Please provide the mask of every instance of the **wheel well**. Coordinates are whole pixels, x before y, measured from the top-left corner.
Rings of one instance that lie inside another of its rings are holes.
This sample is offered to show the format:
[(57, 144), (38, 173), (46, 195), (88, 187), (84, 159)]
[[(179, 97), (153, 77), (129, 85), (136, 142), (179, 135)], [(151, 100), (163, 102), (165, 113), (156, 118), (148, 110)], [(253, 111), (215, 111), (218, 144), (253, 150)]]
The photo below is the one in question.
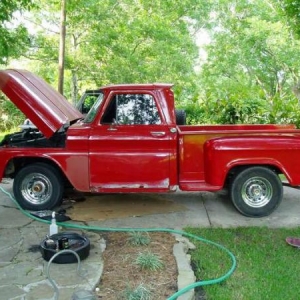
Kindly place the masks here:
[(66, 184), (70, 184), (66, 176), (65, 175), (57, 165), (56, 163), (51, 160), (45, 158), (29, 157), (18, 157), (10, 160), (7, 165), (5, 171), (5, 173), (9, 175), (10, 178), (14, 178), (16, 175), (22, 168), (31, 164), (38, 163), (43, 163), (51, 166), (55, 168), (61, 175)]
[(277, 167), (273, 165), (250, 165), (252, 164), (248, 165), (236, 166), (230, 169), (226, 177), (224, 186), (227, 187), (231, 184), (232, 181), (237, 175), (238, 174), (244, 170), (251, 167), (262, 167), (270, 169), (272, 171), (278, 175), (283, 173), (282, 172), (278, 167)]

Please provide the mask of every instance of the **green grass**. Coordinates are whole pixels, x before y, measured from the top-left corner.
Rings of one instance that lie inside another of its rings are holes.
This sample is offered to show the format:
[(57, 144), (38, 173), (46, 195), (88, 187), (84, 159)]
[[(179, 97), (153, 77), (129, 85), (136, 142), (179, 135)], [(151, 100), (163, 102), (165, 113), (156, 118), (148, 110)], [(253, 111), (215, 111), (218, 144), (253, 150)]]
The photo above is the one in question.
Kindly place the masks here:
[[(266, 300), (299, 299), (300, 271), (300, 250), (290, 246), (284, 241), (287, 236), (300, 237), (300, 228), (290, 229), (272, 229), (255, 227), (241, 228), (224, 229), (218, 228), (196, 229), (188, 228), (186, 231), (197, 235), (221, 244), (230, 250), (236, 256), (237, 262), (237, 268), (231, 277), (220, 284), (213, 285), (204, 287), (207, 299), (219, 300)], [(214, 246), (198, 242), (193, 241), (198, 248), (192, 251), (192, 261), (197, 270), (196, 275), (198, 280), (206, 280), (215, 278), (221, 276), (229, 270), (231, 263), (229, 256)]]

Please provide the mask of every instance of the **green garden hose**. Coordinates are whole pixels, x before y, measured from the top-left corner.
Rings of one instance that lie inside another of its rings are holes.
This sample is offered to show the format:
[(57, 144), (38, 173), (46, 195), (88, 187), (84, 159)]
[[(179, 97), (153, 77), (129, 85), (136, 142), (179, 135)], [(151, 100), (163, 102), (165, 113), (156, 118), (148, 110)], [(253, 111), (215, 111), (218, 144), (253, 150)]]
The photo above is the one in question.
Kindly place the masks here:
[[(214, 279), (199, 281), (189, 285), (183, 288), (172, 295), (166, 300), (174, 300), (188, 291), (197, 287), (210, 285), (220, 283), (224, 281), (230, 277), (234, 271), (236, 267), (236, 259), (232, 252), (223, 246), (219, 244), (201, 237), (182, 231), (178, 230), (163, 228), (106, 228), (95, 226), (77, 225), (77, 224), (57, 222), (57, 225), (62, 227), (69, 228), (73, 228), (77, 229), (98, 231), (111, 232), (163, 232), (177, 234), (191, 238), (214, 246), (224, 251), (230, 258), (232, 263), (231, 267), (224, 275)], [(0, 186), (0, 190), (10, 198), (16, 205), (23, 214), (32, 219), (43, 223), (50, 224), (51, 221), (41, 219), (32, 215), (28, 212), (22, 209), (19, 204), (10, 193), (6, 191)]]

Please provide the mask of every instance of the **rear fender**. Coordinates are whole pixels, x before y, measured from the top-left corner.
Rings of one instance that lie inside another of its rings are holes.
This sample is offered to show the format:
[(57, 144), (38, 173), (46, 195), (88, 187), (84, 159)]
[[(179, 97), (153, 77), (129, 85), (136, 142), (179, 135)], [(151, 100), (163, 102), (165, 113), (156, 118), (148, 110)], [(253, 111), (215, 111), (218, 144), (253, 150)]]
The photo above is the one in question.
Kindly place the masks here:
[(272, 168), (278, 170), (278, 173), (283, 173), (292, 185), (300, 185), (300, 163), (298, 159), (300, 151), (300, 141), (298, 137), (286, 136), (246, 136), (244, 137), (232, 137), (211, 139), (204, 144), (204, 159), (205, 181), (213, 185), (224, 186), (227, 177), (231, 170), (237, 166), (264, 165)]

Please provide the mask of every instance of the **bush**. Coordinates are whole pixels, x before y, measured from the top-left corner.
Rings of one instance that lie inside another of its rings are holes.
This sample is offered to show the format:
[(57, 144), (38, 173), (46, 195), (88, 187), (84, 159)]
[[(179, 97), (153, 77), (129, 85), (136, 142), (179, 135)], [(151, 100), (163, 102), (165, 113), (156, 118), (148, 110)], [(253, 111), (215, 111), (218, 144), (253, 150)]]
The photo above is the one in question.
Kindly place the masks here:
[(150, 300), (151, 298), (151, 291), (146, 287), (142, 284), (141, 284), (136, 288), (134, 289), (130, 287), (127, 287), (125, 291), (122, 294), (121, 299), (128, 300)]
[(12, 102), (2, 95), (0, 95), (0, 130), (3, 131), (10, 131), (15, 128), (16, 128), (25, 121), (25, 117), (22, 113)]
[(187, 116), (187, 124), (191, 125), (202, 124), (294, 124), (300, 129), (300, 109), (297, 99), (291, 98), (292, 99), (274, 98), (271, 103), (264, 99), (238, 99), (233, 96), (226, 99), (208, 99), (187, 103), (185, 106), (181, 105), (181, 108), (185, 109)]
[(136, 264), (142, 268), (140, 269), (144, 269), (154, 271), (158, 270), (163, 268), (163, 263), (159, 257), (155, 254), (149, 251), (148, 252), (140, 253), (138, 256), (136, 260)]
[(149, 234), (145, 232), (138, 232), (134, 231), (134, 232), (129, 233), (129, 237), (128, 240), (131, 245), (136, 246), (142, 246), (147, 245), (149, 244), (151, 240)]

